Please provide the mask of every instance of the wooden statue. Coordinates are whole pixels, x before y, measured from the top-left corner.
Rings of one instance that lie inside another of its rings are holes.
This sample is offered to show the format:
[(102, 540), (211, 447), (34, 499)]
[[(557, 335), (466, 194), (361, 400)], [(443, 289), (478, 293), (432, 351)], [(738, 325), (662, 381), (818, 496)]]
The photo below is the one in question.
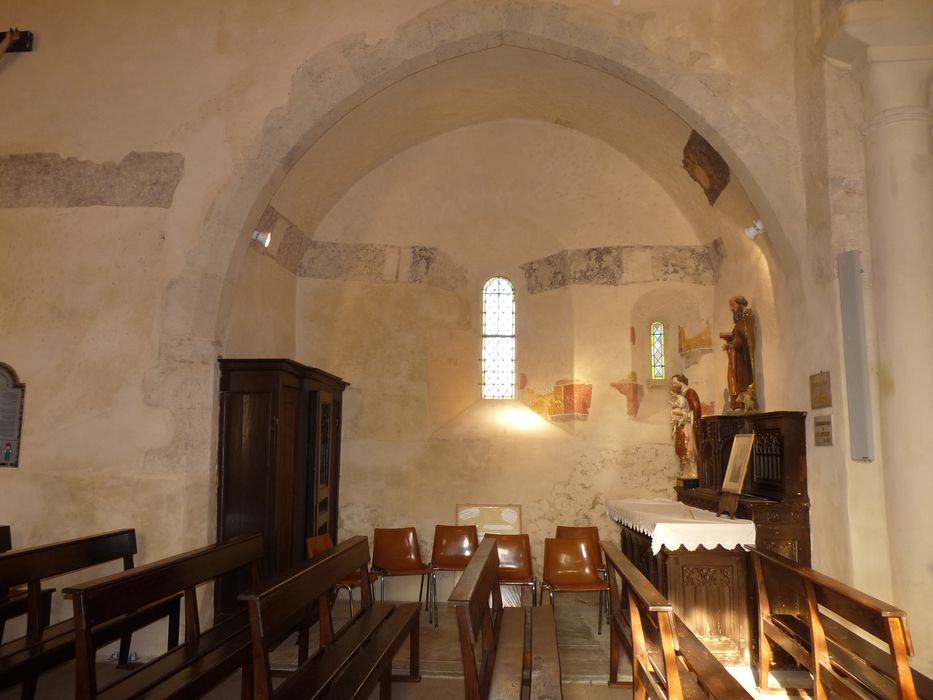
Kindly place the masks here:
[(697, 392), (688, 386), (689, 382), (686, 376), (682, 374), (672, 376), (670, 393), (671, 419), (675, 452), (680, 460), (681, 470), (679, 480), (682, 486), (684, 481), (698, 479), (698, 471), (697, 462), (698, 446), (696, 433), (701, 415), (701, 405)]
[(755, 355), (756, 345), (756, 331), (754, 314), (748, 307), (748, 301), (742, 296), (734, 296), (729, 302), (735, 324), (732, 333), (721, 333), (719, 337), (725, 341), (724, 349), (728, 356), (728, 366), (727, 377), (730, 412), (745, 413), (758, 411)]

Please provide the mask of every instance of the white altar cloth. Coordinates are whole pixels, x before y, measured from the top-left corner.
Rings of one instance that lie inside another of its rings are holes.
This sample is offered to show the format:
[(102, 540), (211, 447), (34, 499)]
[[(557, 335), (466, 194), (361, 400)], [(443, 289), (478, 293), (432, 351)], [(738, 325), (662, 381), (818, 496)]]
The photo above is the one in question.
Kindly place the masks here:
[(671, 551), (682, 547), (692, 551), (701, 546), (710, 550), (720, 546), (726, 549), (732, 549), (738, 546), (755, 544), (755, 525), (751, 520), (732, 519), (727, 516), (717, 516), (712, 512), (688, 506), (682, 503), (665, 499), (623, 499), (608, 501), (608, 514), (613, 520), (649, 536), (654, 554), (658, 554), (664, 546)]

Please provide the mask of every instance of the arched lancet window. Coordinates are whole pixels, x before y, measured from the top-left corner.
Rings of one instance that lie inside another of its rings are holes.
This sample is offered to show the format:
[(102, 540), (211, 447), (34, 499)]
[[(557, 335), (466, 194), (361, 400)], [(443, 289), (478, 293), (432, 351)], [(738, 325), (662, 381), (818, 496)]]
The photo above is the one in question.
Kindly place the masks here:
[(664, 326), (659, 320), (651, 323), (650, 332), (650, 375), (652, 380), (665, 380), (664, 334)]
[(483, 291), (483, 336), (482, 359), (482, 399), (512, 399), (515, 395), (515, 303), (513, 284), (505, 277), (493, 277), (484, 284)]

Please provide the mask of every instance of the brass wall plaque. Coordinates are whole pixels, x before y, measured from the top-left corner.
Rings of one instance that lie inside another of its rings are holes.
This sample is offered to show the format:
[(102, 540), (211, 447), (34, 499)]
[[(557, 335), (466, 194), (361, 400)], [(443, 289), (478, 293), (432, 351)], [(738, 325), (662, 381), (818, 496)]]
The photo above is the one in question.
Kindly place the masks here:
[(830, 371), (825, 371), (810, 376), (810, 391), (811, 409), (829, 408), (832, 407), (832, 401), (830, 375)]
[(833, 438), (832, 415), (824, 415), (822, 416), (814, 416), (814, 437), (816, 446), (833, 446)]

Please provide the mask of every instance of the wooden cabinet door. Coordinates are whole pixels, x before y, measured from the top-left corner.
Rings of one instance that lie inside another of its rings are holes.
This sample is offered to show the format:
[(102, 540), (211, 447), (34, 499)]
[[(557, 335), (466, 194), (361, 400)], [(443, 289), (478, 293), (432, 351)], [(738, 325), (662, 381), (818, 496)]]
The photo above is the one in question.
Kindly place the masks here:
[[(300, 391), (299, 377), (288, 372), (264, 369), (225, 368), (222, 364), (218, 466), (218, 542), (244, 535), (259, 534), (263, 536), (264, 555), (261, 568), (264, 578), (291, 567), (292, 528), (291, 515), (294, 507), (296, 446)], [(248, 572), (237, 572), (218, 580), (215, 609), (226, 614), (237, 609), (236, 594), (250, 588)]]
[(315, 437), (308, 443), (311, 453), (309, 461), (310, 471), (308, 479), (308, 501), (309, 505), (306, 530), (308, 536), (329, 533), (334, 541), (337, 542), (337, 509), (339, 484), (340, 416), (341, 403), (333, 391), (319, 389), (311, 392), (311, 405), (312, 409), (309, 413), (310, 426), (309, 433)]

